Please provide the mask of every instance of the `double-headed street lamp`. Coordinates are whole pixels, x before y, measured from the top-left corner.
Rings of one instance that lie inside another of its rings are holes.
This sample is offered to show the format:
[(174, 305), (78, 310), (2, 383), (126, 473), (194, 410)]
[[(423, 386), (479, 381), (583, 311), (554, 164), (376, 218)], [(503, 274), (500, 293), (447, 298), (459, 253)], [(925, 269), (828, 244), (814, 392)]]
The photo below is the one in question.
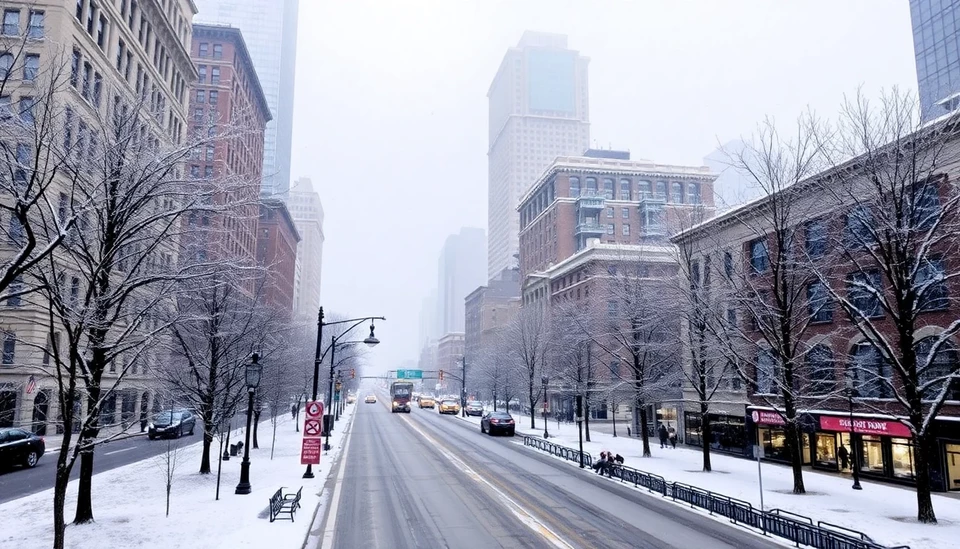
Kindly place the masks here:
[(543, 413), (544, 431), (543, 438), (546, 439), (549, 437), (548, 431), (547, 410), (547, 389), (549, 380), (548, 376), (542, 376), (543, 394)]
[[(334, 357), (337, 340), (368, 320), (370, 321), (370, 335), (362, 341), (372, 348), (380, 342), (374, 335), (374, 320), (386, 320), (381, 316), (371, 316), (337, 321), (325, 323), (323, 307), (320, 307), (318, 317), (318, 330), (316, 346), (312, 392), (312, 400), (316, 402), (318, 395), (319, 371), (320, 365), (326, 352), (321, 352), (323, 331), (324, 326), (350, 323), (354, 323), (338, 336), (331, 337), (331, 344), (327, 351), (331, 352), (330, 385), (325, 409), (324, 426), (327, 432), (324, 447), (325, 451), (330, 449), (329, 440), (333, 415), (330, 414), (334, 387)], [(312, 465), (308, 464), (303, 478), (313, 478)], [(326, 416), (330, 416), (329, 421)]]
[(262, 365), (258, 363), (259, 357), (258, 353), (253, 353), (251, 363), (247, 364), (245, 371), (246, 384), (248, 389), (248, 404), (244, 451), (244, 455), (241, 464), (241, 473), (240, 480), (235, 491), (236, 494), (251, 494), (251, 486), (249, 473), (250, 465), (249, 458), (250, 436), (252, 418), (254, 402), (254, 394), (260, 382), (262, 373)]

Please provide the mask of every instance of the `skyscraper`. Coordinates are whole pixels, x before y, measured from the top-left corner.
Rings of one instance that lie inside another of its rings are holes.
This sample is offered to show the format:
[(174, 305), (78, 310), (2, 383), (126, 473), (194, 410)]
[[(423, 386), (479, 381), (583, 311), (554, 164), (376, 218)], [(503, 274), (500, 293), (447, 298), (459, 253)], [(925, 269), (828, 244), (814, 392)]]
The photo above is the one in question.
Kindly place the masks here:
[(517, 46), (508, 50), (488, 91), (489, 110), (488, 189), (488, 279), (492, 279), (505, 268), (515, 267), (518, 250), (519, 216), (516, 210), (520, 198), (557, 156), (574, 156), (582, 154), (589, 146), (588, 59), (567, 48), (566, 35), (526, 31)]
[(319, 194), (314, 190), (311, 180), (307, 178), (299, 178), (288, 194), (287, 205), (301, 239), (298, 245), (297, 256), (300, 266), (299, 281), (296, 288), (296, 297), (294, 308), (296, 314), (312, 316), (319, 310), (320, 302), (322, 256), (324, 239), (323, 227), (324, 213)]
[(459, 233), (448, 236), (441, 251), (438, 263), (438, 278), (437, 321), (440, 336), (453, 332), (463, 332), (465, 324), (465, 297), (484, 282), (485, 247), (486, 239), (483, 229), (464, 227)]
[(921, 111), (921, 115), (924, 120), (930, 120), (955, 109), (960, 105), (960, 3), (952, 0), (911, 0), (910, 5)]
[(241, 29), (273, 117), (266, 127), (263, 163), (263, 176), (262, 195), (284, 198), (290, 186), (290, 172), (297, 31), (298, 0), (195, 0), (199, 10), (195, 20), (199, 22), (228, 24)]

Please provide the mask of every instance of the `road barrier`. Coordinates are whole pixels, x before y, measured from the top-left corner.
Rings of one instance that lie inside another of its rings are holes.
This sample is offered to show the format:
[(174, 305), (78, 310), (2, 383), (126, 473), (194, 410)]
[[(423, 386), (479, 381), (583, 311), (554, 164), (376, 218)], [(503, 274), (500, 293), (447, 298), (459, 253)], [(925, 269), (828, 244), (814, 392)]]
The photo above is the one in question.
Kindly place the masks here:
[[(707, 511), (712, 515), (723, 516), (735, 524), (749, 526), (769, 535), (784, 539), (797, 545), (823, 549), (911, 549), (905, 545), (890, 547), (873, 542), (868, 536), (858, 531), (820, 521), (815, 524), (813, 520), (807, 517), (778, 509), (763, 511), (753, 508), (750, 503), (679, 482), (670, 482), (660, 476), (622, 465), (615, 465), (608, 470), (609, 476), (670, 498)], [(539, 437), (523, 435), (524, 445), (579, 463), (579, 451), (550, 442)], [(584, 452), (584, 462), (592, 466), (593, 461), (590, 453)]]

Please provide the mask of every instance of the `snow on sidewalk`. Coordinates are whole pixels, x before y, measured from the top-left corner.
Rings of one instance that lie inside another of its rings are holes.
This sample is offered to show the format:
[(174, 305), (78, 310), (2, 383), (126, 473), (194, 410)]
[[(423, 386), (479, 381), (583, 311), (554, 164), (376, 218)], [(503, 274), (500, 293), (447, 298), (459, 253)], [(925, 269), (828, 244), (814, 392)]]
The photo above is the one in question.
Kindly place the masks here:
[[(93, 481), (93, 503), (95, 523), (85, 525), (67, 525), (66, 548), (73, 549), (160, 547), (167, 549), (259, 548), (268, 547), (288, 548), (301, 547), (321, 499), (319, 494), (334, 461), (342, 449), (343, 436), (357, 406), (347, 406), (330, 439), (332, 451), (323, 453), (320, 467), (314, 466), (315, 479), (301, 479), (305, 466), (300, 464), (301, 435), (289, 415), (278, 416), (274, 457), (270, 459), (273, 426), (269, 420), (261, 422), (258, 431), (260, 449), (250, 449), (250, 474), (252, 492), (246, 496), (233, 494), (240, 475), (241, 456), (223, 462), (219, 501), (215, 500), (217, 462), (212, 459), (213, 473), (205, 476), (198, 473), (202, 446), (197, 437), (172, 442), (182, 444), (172, 488), (169, 518), (165, 516), (165, 454), (95, 475)], [(30, 549), (51, 547), (53, 542), (52, 514), (53, 490), (49, 489), (0, 505), (4, 526), (0, 531), (0, 548)], [(269, 523), (268, 500), (281, 485), (292, 492), (303, 486), (301, 505), (294, 522), (282, 519)], [(72, 481), (68, 488), (65, 517), (69, 521), (74, 516), (77, 494), (77, 481)], [(231, 441), (240, 440), (239, 430), (231, 433)], [(216, 439), (211, 450), (214, 455), (220, 447)], [(149, 444), (167, 444), (163, 440)]]
[[(763, 462), (762, 469), (765, 509), (776, 508), (863, 532), (876, 542), (891, 546), (905, 544), (914, 549), (954, 549), (960, 546), (960, 500), (953, 497), (935, 494), (932, 501), (940, 524), (924, 525), (916, 522), (916, 498), (914, 489), (860, 479), (863, 491), (853, 491), (850, 478), (804, 468), (805, 495), (793, 495), (792, 470), (787, 466)], [(584, 449), (597, 459), (601, 451), (608, 450), (625, 457), (625, 465), (664, 477), (668, 481), (684, 483), (748, 502), (759, 509), (760, 503), (757, 465), (756, 461), (711, 452), (712, 473), (702, 473), (702, 454), (701, 449), (680, 444), (674, 449), (660, 449), (659, 438), (650, 438), (652, 457), (642, 458), (642, 440), (591, 431), (592, 442), (584, 442)], [(578, 448), (577, 424), (559, 424), (552, 419), (547, 426), (551, 442), (573, 448)], [(516, 420), (517, 433), (543, 437), (543, 419), (536, 417), (537, 430), (530, 430), (530, 417), (512, 414)], [(467, 417), (463, 419), (479, 425), (480, 417)]]

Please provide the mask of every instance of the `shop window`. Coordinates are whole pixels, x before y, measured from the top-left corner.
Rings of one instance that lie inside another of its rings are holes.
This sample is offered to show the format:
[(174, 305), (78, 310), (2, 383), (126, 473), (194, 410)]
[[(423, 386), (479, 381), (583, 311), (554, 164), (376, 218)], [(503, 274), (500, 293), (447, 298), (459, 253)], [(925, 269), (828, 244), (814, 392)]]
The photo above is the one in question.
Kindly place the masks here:
[(891, 446), (892, 468), (893, 476), (897, 478), (909, 479), (913, 479), (915, 475), (913, 447), (909, 439), (901, 438), (891, 438)]
[(861, 435), (860, 469), (862, 473), (884, 475), (884, 468), (882, 446), (880, 437), (875, 435)]
[(822, 466), (832, 469), (839, 469), (838, 450), (836, 440), (836, 435), (832, 433), (816, 433), (816, 465)]
[(960, 444), (945, 444), (947, 468), (948, 484), (948, 490), (960, 490)]
[(955, 347), (948, 342), (939, 347), (935, 356), (931, 359), (930, 354), (937, 339), (936, 337), (928, 337), (917, 343), (915, 347), (917, 356), (917, 368), (919, 379), (922, 384), (932, 384), (922, 391), (924, 400), (932, 400), (939, 395), (945, 382), (951, 384), (947, 394), (947, 400), (960, 400), (960, 380), (948, 380), (947, 376), (957, 374), (960, 370), (960, 357)]

